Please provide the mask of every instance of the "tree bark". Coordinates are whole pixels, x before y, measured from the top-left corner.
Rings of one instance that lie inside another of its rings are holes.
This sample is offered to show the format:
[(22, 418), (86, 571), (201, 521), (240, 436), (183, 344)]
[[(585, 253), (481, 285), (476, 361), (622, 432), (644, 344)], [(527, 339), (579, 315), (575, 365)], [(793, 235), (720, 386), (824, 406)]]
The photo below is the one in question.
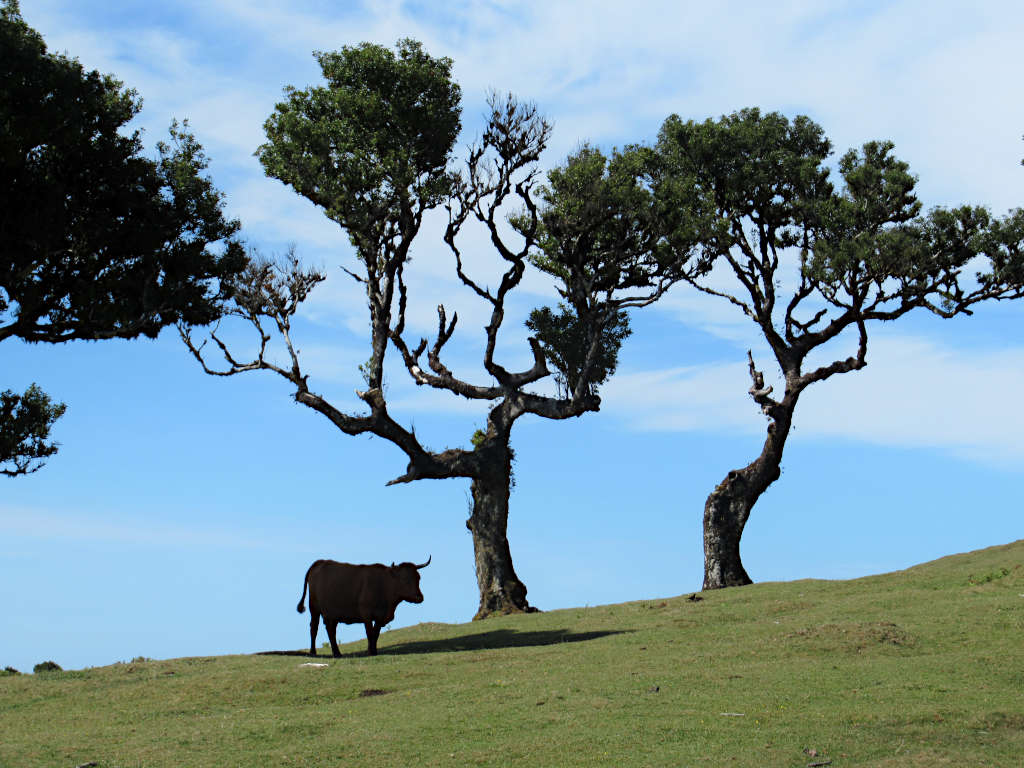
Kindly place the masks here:
[(791, 427), (792, 413), (797, 400), (795, 395), (786, 397), (783, 403), (772, 408), (772, 418), (763, 449), (759, 457), (745, 468), (731, 471), (707, 498), (704, 513), (704, 590), (746, 585), (753, 583), (742, 563), (740, 555), (740, 540), (752, 508), (760, 496), (780, 475), (783, 449)]
[(506, 445), (504, 461), (488, 463), (486, 474), (473, 479), (471, 486), (473, 510), (466, 524), (473, 537), (475, 565), (481, 603), (473, 620), (485, 618), (491, 615), (537, 611), (526, 601), (527, 588), (519, 579), (514, 570), (507, 534), (511, 480), (511, 450)]

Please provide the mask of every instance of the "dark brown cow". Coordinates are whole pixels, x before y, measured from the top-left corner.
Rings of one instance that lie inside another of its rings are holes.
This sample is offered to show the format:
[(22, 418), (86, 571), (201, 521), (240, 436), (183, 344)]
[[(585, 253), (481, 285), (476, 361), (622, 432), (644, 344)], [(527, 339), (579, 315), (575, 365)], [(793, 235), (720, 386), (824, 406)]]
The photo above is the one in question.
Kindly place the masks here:
[(406, 562), (388, 567), (381, 564), (356, 565), (328, 560), (317, 560), (310, 567), (305, 576), (302, 596), (297, 607), (299, 614), (305, 611), (304, 602), (308, 586), (310, 614), (310, 656), (316, 656), (316, 637), (322, 615), (334, 657), (340, 657), (340, 652), (336, 640), (336, 630), (339, 622), (348, 624), (363, 623), (366, 631), (369, 656), (377, 655), (377, 642), (381, 628), (393, 619), (397, 605), (404, 600), (413, 603), (422, 603), (424, 598), (419, 586), (420, 577), (418, 570), (430, 564), (430, 557), (421, 565)]

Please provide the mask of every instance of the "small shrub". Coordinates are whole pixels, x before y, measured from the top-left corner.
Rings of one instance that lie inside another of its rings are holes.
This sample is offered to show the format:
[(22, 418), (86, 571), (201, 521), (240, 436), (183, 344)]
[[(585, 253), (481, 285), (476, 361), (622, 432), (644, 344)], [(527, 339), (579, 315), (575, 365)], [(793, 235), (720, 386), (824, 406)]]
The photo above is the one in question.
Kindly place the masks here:
[(10, 666), (6, 666), (0, 674), (0, 676), (7, 676), (20, 675), (21, 673), (16, 669)]
[(968, 582), (969, 585), (979, 585), (989, 583), (1009, 575), (1011, 571), (1007, 568), (1003, 567), (997, 571), (991, 572), (981, 577), (976, 577), (972, 574), (969, 575)]
[(132, 663), (141, 663), (146, 662), (153, 661), (153, 659), (143, 656), (138, 656), (132, 659)]
[(49, 660), (50, 661), (45, 661), (35, 665), (32, 672), (36, 673), (54, 671), (62, 671), (62, 668), (56, 662)]

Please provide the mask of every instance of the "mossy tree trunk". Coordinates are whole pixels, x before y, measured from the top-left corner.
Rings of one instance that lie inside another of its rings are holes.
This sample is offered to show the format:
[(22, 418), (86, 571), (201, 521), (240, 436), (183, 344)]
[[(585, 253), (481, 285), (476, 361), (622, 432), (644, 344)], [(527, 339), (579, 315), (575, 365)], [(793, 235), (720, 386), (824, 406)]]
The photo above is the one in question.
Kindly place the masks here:
[(512, 451), (507, 442), (493, 447), (500, 454), (485, 465), (485, 472), (471, 481), (472, 511), (466, 524), (473, 537), (475, 566), (480, 596), (480, 604), (474, 620), (492, 615), (535, 611), (526, 600), (527, 589), (514, 570), (507, 533), (510, 491), (512, 483)]
[(773, 420), (768, 427), (768, 432), (761, 455), (752, 463), (741, 469), (730, 471), (707, 499), (704, 512), (703, 537), (705, 560), (703, 590), (752, 584), (752, 580), (744, 568), (740, 555), (740, 540), (752, 508), (761, 495), (781, 475), (781, 463), (784, 446), (791, 428), (793, 408), (797, 400), (794, 395), (785, 399), (782, 404), (772, 409)]

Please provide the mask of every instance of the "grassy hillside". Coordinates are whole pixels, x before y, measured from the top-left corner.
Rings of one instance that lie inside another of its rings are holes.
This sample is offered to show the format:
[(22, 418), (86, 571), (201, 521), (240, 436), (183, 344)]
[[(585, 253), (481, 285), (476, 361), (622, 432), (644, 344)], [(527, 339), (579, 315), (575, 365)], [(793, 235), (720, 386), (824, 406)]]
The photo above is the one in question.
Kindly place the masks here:
[(808, 766), (1024, 766), (1024, 540), (1013, 544), (948, 558), (900, 572), (844, 582), (806, 581), (775, 583), (704, 593), (700, 601), (679, 597), (499, 618), (463, 625), (424, 624), (383, 634), (380, 657), (363, 657), (364, 642), (343, 647), (343, 659), (318, 658), (326, 667), (303, 666), (310, 658), (287, 654), (143, 661), (86, 670), (0, 677), (0, 767), (75, 766), (93, 762), (100, 768), (208, 766)]

